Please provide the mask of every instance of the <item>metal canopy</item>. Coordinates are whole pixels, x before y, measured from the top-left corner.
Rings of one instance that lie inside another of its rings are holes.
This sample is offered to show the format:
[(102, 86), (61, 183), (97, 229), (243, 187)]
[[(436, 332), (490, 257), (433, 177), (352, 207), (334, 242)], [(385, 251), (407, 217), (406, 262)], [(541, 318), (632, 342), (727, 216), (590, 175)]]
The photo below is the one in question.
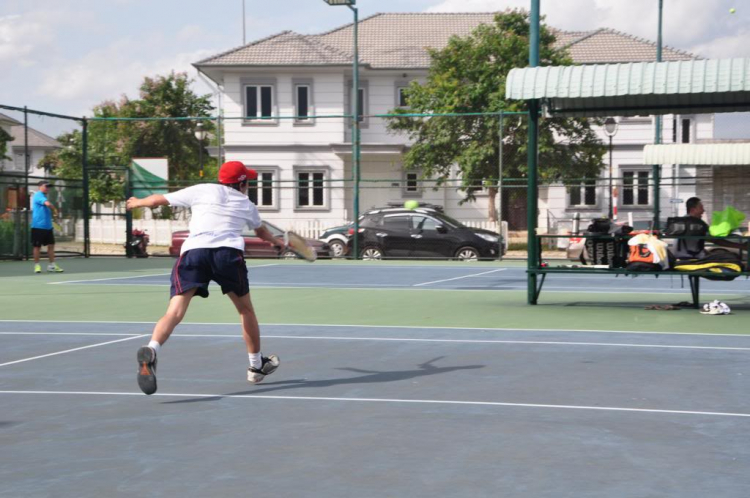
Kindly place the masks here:
[(547, 113), (558, 116), (620, 116), (750, 111), (750, 58), (731, 59), (634, 63), (578, 66), (554, 66), (511, 69), (506, 82), (506, 98), (518, 100), (542, 100)]
[(670, 164), (693, 165), (750, 165), (750, 143), (714, 143), (710, 144), (680, 144), (658, 145), (646, 145), (644, 149), (644, 164)]

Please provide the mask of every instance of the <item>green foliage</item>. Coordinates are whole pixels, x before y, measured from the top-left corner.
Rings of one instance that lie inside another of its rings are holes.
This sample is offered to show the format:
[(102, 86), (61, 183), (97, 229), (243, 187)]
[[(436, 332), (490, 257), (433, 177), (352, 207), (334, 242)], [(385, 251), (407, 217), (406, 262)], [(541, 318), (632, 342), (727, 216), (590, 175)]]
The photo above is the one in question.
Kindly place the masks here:
[[(425, 85), (413, 81), (406, 91), (409, 109), (396, 109), (393, 114), (417, 113), (428, 114), (526, 111), (524, 101), (505, 101), (506, 76), (512, 68), (528, 66), (530, 28), (528, 13), (521, 11), (507, 11), (496, 16), (494, 24), (482, 25), (466, 38), (452, 37), (444, 49), (431, 52), (431, 65)], [(424, 177), (436, 177), (439, 185), (451, 176), (451, 169), (454, 164), (459, 168), (467, 201), (476, 199), (474, 195), (483, 185), (496, 185), (498, 173), (499, 117), (491, 116), (412, 118), (407, 117), (389, 118), (388, 128), (391, 133), (405, 133), (414, 143), (405, 155), (404, 169), (419, 169)], [(540, 120), (539, 151), (540, 180), (550, 182), (598, 175), (602, 165), (601, 159), (606, 149), (591, 129), (591, 121), (584, 119), (553, 118)], [(523, 178), (527, 171), (527, 116), (508, 116), (503, 121), (503, 178)], [(540, 35), (540, 57), (542, 65), (570, 65), (571, 61), (566, 54), (553, 49), (554, 35), (542, 24)]]
[(9, 160), (13, 159), (7, 156), (8, 148), (8, 143), (12, 141), (13, 137), (7, 132), (4, 129), (0, 128), (0, 161), (5, 160)]
[[(155, 120), (101, 121), (91, 120), (88, 127), (88, 163), (90, 170), (90, 197), (92, 203), (124, 200), (124, 168), (129, 167), (134, 157), (167, 157), (171, 181), (199, 180), (201, 146), (205, 178), (214, 178), (218, 167), (215, 159), (210, 157), (206, 149), (210, 139), (204, 140), (202, 144), (195, 138), (198, 120), (177, 120), (161, 121)], [(185, 73), (173, 73), (169, 75), (146, 78), (140, 88), (140, 99), (131, 100), (124, 96), (118, 101), (106, 101), (92, 109), (95, 118), (156, 118), (179, 117), (209, 117), (213, 109), (209, 95), (198, 96), (189, 88), (192, 81)], [(76, 130), (59, 136), (58, 140), (64, 147), (42, 159), (40, 165), (60, 178), (82, 179), (82, 131)], [(207, 133), (214, 133), (215, 125), (211, 120), (202, 120), (203, 128)]]

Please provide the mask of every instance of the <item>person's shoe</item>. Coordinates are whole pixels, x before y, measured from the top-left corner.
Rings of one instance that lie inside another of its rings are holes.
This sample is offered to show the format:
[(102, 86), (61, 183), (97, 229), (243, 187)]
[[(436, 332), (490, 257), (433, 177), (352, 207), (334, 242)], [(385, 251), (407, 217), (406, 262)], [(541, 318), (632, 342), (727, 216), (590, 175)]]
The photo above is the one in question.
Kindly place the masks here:
[(50, 272), (57, 273), (61, 273), (65, 271), (54, 263), (47, 265), (47, 271)]
[(34, 267), (34, 273), (41, 273), (42, 269), (40, 264), (35, 264)]
[(260, 369), (249, 367), (248, 369), (247, 378), (250, 383), (257, 384), (263, 381), (266, 375), (269, 375), (275, 371), (280, 364), (279, 358), (275, 355), (271, 355), (268, 357), (262, 357), (262, 365)]
[(150, 395), (156, 392), (157, 388), (156, 377), (156, 368), (157, 364), (156, 351), (152, 348), (148, 346), (140, 347), (137, 353), (138, 369), (137, 381), (140, 388), (145, 394)]

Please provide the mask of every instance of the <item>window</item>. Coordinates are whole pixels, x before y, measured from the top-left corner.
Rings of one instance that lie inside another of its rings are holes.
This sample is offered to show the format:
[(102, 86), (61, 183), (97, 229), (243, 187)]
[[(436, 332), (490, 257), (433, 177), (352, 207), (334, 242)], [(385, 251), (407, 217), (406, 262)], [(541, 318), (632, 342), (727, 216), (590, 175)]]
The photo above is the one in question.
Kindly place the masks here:
[(273, 87), (269, 85), (250, 85), (245, 87), (245, 117), (248, 119), (268, 119), (272, 117), (273, 113)]
[(14, 163), (12, 169), (14, 169), (17, 171), (25, 171), (25, 154), (21, 152), (21, 153), (16, 152), (15, 154), (14, 152)]
[(649, 206), (649, 179), (650, 173), (647, 171), (623, 171), (623, 191), (622, 204), (625, 206)]
[(404, 172), (403, 188), (402, 193), (404, 197), (421, 197), (422, 193), (422, 189), (420, 183), (419, 176), (419, 172), (409, 171)]
[(397, 90), (397, 107), (406, 108), (408, 107), (408, 103), (406, 93), (407, 87), (398, 87)]
[(323, 171), (297, 171), (296, 175), (297, 183), (297, 208), (326, 208), (326, 191), (325, 184), (327, 173)]
[(569, 187), (569, 206), (597, 206), (597, 195), (596, 180), (586, 180), (580, 185)]
[(428, 217), (420, 216), (412, 216), (412, 228), (415, 230), (429, 230), (436, 231), (438, 223), (433, 219)]
[(254, 181), (249, 181), (248, 193), (248, 197), (254, 204), (260, 208), (273, 208), (277, 207), (277, 197), (274, 182), (276, 173), (272, 171), (258, 171), (258, 179)]
[(297, 121), (305, 121), (309, 119), (308, 116), (310, 115), (309, 111), (310, 97), (309, 99), (310, 91), (310, 87), (307, 85), (296, 85), (296, 111)]
[(682, 119), (682, 123), (681, 126), (682, 130), (681, 139), (681, 143), (690, 143), (691, 133), (691, 119)]
[[(368, 93), (369, 84), (367, 80), (359, 80), (358, 102), (360, 121), (360, 128), (368, 128), (368, 121), (366, 117), (369, 113), (369, 91)], [(353, 114), (351, 94), (352, 88), (352, 81), (350, 80), (347, 85), (347, 114)]]
[(292, 78), (292, 84), (293, 100), (295, 120), (294, 121), (294, 126), (313, 126), (315, 121), (311, 116), (315, 116), (314, 103), (314, 89), (313, 84), (314, 80), (311, 78)]
[(398, 215), (392, 216), (385, 216), (383, 222), (383, 228), (387, 230), (399, 230), (408, 231), (410, 224), (410, 216)]

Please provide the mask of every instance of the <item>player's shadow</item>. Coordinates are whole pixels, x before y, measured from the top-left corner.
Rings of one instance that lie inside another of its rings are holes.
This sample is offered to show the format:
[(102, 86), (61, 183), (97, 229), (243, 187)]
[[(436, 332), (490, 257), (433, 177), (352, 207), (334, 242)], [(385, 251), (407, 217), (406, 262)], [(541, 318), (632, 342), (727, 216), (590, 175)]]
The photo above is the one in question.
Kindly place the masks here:
[(432, 364), (444, 358), (444, 355), (418, 365), (417, 369), (406, 370), (378, 371), (347, 367), (336, 368), (336, 370), (348, 371), (361, 374), (355, 377), (321, 380), (315, 380), (295, 379), (261, 384), (264, 386), (250, 390), (209, 397), (188, 399), (164, 402), (163, 404), (171, 404), (188, 403), (219, 400), (228, 396), (258, 395), (292, 389), (305, 388), (320, 388), (340, 385), (377, 383), (402, 381), (427, 376), (449, 373), (461, 370), (483, 369), (486, 365), (473, 365), (438, 367)]

